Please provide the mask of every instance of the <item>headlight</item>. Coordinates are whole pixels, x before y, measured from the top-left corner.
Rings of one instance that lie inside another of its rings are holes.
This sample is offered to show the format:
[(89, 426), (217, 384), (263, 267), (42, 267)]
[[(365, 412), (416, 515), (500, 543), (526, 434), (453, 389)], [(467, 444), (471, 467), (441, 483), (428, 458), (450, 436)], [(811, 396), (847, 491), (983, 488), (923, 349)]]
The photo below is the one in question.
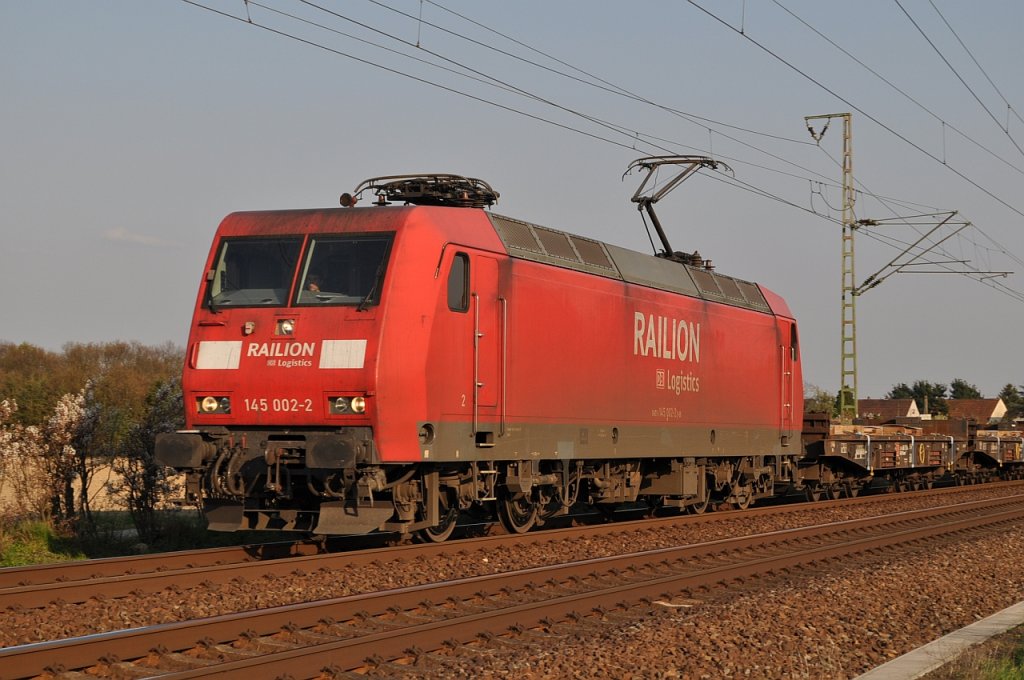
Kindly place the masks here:
[(328, 399), (328, 405), (330, 414), (334, 415), (361, 414), (365, 412), (366, 406), (366, 402), (365, 398), (360, 396), (352, 397), (338, 396), (340, 397), (332, 397)]
[(196, 401), (198, 411), (205, 414), (227, 414), (231, 412), (230, 398), (226, 396), (217, 397), (213, 396), (206, 396), (204, 397), (197, 397)]

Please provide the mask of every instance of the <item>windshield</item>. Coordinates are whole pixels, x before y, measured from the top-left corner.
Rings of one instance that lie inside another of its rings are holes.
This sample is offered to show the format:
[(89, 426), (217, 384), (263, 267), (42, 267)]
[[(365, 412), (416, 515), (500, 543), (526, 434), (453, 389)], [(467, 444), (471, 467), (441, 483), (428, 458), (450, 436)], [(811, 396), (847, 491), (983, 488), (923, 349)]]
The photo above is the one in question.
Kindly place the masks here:
[(391, 242), (391, 234), (374, 234), (360, 236), (328, 237), (324, 236), (311, 238), (302, 271), (302, 278), (295, 303), (313, 305), (336, 304), (361, 305), (374, 304), (380, 299), (380, 284)]
[(288, 237), (272, 239), (247, 239), (227, 240), (222, 243), (209, 283), (207, 303), (212, 306), (269, 306), (286, 304), (301, 245), (301, 237)]

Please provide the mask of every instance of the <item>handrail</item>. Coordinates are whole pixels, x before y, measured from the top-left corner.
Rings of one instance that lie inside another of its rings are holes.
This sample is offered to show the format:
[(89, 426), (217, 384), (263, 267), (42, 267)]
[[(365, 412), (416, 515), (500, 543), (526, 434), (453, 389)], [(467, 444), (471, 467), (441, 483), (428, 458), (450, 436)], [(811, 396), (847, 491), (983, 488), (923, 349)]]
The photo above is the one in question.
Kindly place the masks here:
[(501, 395), (499, 436), (504, 436), (506, 432), (506, 408), (507, 386), (507, 366), (508, 362), (507, 343), (507, 333), (508, 303), (506, 298), (499, 296), (498, 299), (501, 303), (502, 309), (501, 340)]
[(479, 295), (474, 291), (472, 295), (474, 302), (474, 335), (473, 346), (474, 358), (473, 381), (473, 422), (472, 433), (475, 437), (479, 428), (479, 394), (481, 385), (479, 377), (480, 331), (480, 302)]

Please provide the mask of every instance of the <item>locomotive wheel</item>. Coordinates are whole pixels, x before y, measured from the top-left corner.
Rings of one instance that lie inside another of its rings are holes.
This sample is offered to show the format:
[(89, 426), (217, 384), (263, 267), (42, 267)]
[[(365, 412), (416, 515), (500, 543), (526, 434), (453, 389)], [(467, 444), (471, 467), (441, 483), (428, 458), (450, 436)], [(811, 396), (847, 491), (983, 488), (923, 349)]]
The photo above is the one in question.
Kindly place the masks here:
[(710, 494), (706, 494), (703, 500), (686, 506), (686, 511), (690, 514), (699, 515), (704, 513), (708, 509), (710, 500)]
[(822, 488), (818, 486), (807, 486), (806, 489), (806, 497), (808, 501), (812, 502), (816, 502), (821, 500), (822, 496)]
[(843, 487), (838, 484), (834, 484), (825, 488), (825, 492), (824, 495), (827, 500), (836, 500), (840, 499), (843, 495)]
[(421, 529), (416, 532), (417, 539), (425, 543), (440, 543), (448, 539), (455, 530), (459, 513), (457, 504), (452, 502), (451, 494), (442, 492), (439, 499), (439, 509), (440, 519), (438, 525)]
[(854, 498), (858, 496), (860, 492), (861, 488), (857, 483), (846, 483), (844, 486), (844, 492), (847, 498)]
[(536, 523), (538, 511), (537, 505), (530, 500), (525, 494), (519, 493), (512, 495), (507, 494), (499, 501), (498, 510), (499, 518), (502, 524), (509, 533), (522, 534), (528, 532)]
[(735, 499), (731, 504), (734, 509), (740, 510), (744, 510), (750, 507), (753, 496), (752, 486), (748, 485), (737, 489), (736, 490), (733, 495)]

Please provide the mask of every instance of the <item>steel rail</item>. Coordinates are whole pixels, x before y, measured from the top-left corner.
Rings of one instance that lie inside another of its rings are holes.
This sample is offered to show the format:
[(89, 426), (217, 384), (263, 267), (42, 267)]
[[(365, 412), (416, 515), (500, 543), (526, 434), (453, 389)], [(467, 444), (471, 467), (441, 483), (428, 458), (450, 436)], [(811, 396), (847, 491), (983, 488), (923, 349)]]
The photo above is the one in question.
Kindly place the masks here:
[(314, 554), (318, 548), (314, 542), (304, 541), (280, 541), (214, 548), (95, 559), (18, 567), (0, 568), (0, 589), (97, 578), (126, 574), (164, 571), (170, 569), (187, 568), (273, 559), (290, 556)]
[[(486, 551), (495, 547), (562, 541), (578, 537), (595, 537), (626, 532), (654, 530), (667, 526), (686, 526), (692, 524), (788, 514), (809, 510), (804, 502), (695, 516), (678, 516), (548, 530), (518, 535), (495, 535), (436, 544), (397, 546), (341, 553), (313, 554), (261, 561), (233, 562), (218, 561), (216, 549), (207, 553), (211, 563), (174, 567), (173, 558), (177, 553), (147, 555), (140, 563), (151, 567), (167, 562), (162, 569), (138, 573), (126, 571), (112, 576), (105, 576), (90, 567), (95, 561), (77, 563), (78, 574), (90, 574), (85, 578), (14, 586), (0, 589), (0, 611), (12, 608), (40, 608), (55, 602), (78, 603), (94, 598), (117, 598), (140, 594), (160, 592), (171, 586), (186, 588), (268, 576), (287, 576), (297, 572), (356, 567), (373, 563), (429, 558), (465, 551)], [(866, 506), (912, 497), (907, 494), (883, 495), (819, 502), (813, 508)], [(1024, 485), (1020, 482), (1008, 482), (980, 487), (955, 487), (914, 493), (914, 497), (953, 495), (984, 489)], [(119, 564), (129, 565), (135, 563), (129, 558)], [(193, 555), (187, 552), (179, 554), (191, 560)], [(201, 559), (201, 554), (197, 552), (194, 558)]]
[[(312, 675), (328, 661), (350, 668), (371, 654), (398, 655), (414, 641), (418, 646), (439, 645), (447, 639), (468, 640), (481, 632), (480, 624), (487, 620), (487, 630), (497, 630), (513, 622), (527, 627), (553, 615), (552, 605), (562, 617), (577, 607), (615, 606), (624, 596), (635, 600), (777, 569), (983, 527), (1024, 519), (1024, 497), (1019, 496), (841, 522), (722, 540), (697, 545), (674, 547), (406, 588), (203, 619), (8, 648), (0, 650), (0, 677), (28, 677), (49, 670), (85, 668), (105, 657), (127, 659), (143, 657), (156, 647), (174, 651), (236, 640), (244, 630), (247, 637), (278, 634), (282, 629), (309, 628), (328, 618), (337, 620), (418, 608), (426, 599), (470, 599), (481, 592), (530, 587), (539, 580), (560, 582), (593, 573), (613, 574), (618, 570), (636, 574), (637, 565), (655, 565), (658, 570), (673, 562), (684, 563), (683, 573), (643, 579), (598, 590), (559, 597), (539, 603), (517, 605), (497, 613), (478, 614), (412, 626), (396, 640), (389, 637), (398, 633), (376, 633), (354, 640), (331, 642), (253, 658), (254, 664), (293, 663), (304, 654), (317, 654)], [(253, 667), (246, 661), (233, 661), (202, 672), (235, 675)], [(273, 667), (292, 674), (308, 672), (295, 666), (259, 665), (261, 677)], [(721, 555), (737, 556), (741, 551), (758, 551), (753, 557), (722, 564)], [(698, 558), (719, 556), (716, 565), (702, 569), (691, 563)], [(199, 670), (165, 675), (172, 678), (198, 677)]]
[(431, 650), (455, 643), (465, 644), (479, 638), (483, 629), (497, 634), (510, 627), (531, 628), (581, 612), (625, 608), (629, 604), (660, 597), (669, 592), (708, 586), (778, 570), (952, 534), (1024, 519), (1024, 508), (981, 519), (968, 517), (937, 526), (909, 529), (887, 537), (862, 538), (823, 549), (815, 548), (781, 556), (771, 556), (737, 564), (712, 568), (697, 574), (666, 577), (638, 583), (628, 583), (592, 592), (569, 595), (552, 600), (522, 604), (495, 612), (486, 612), (378, 633), (356, 639), (313, 645), (231, 662), (223, 665), (161, 675), (167, 680), (178, 680), (216, 676), (223, 678), (245, 678), (257, 670), (268, 677), (316, 677), (327, 667), (344, 670), (360, 667), (371, 657), (391, 659), (409, 655), (410, 648)]

